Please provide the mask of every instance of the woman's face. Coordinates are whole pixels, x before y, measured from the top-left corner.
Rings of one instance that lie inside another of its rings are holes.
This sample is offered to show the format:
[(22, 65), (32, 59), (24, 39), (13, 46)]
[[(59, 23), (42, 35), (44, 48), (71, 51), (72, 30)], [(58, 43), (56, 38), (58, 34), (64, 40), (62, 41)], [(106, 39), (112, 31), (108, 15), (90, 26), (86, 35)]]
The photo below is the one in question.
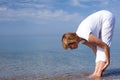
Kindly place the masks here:
[(70, 49), (74, 49), (78, 48), (78, 43), (74, 42), (75, 43), (70, 43), (69, 46)]

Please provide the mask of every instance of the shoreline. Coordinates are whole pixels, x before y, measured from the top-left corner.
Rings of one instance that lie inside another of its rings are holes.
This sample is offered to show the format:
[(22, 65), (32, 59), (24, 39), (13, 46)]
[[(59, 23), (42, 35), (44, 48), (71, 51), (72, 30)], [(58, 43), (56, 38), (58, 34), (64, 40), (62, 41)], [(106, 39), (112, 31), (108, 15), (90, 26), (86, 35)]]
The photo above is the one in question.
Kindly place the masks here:
[(91, 78), (87, 78), (88, 74), (84, 74), (72, 73), (69, 73), (65, 74), (55, 75), (49, 76), (42, 75), (44, 76), (42, 76), (38, 75), (40, 76), (33, 75), (29, 76), (31, 75), (27, 76), (19, 76), (7, 78), (7, 77), (4, 78), (0, 77), (0, 80), (120, 80), (120, 76), (119, 78), (115, 77), (104, 77), (104, 76), (100, 78), (94, 78), (96, 79)]

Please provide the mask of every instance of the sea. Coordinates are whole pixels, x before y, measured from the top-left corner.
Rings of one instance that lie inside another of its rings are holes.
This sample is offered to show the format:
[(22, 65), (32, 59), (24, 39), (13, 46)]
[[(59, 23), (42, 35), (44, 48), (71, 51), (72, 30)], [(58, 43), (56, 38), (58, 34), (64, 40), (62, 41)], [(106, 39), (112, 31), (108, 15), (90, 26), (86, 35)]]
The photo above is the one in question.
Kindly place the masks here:
[[(73, 50), (67, 49), (69, 50), (65, 50), (62, 48), (62, 44), (61, 41), (62, 35), (39, 35), (35, 36), (0, 36), (0, 80), (56, 80), (58, 79), (56, 77), (62, 78), (58, 80), (72, 80), (72, 79), (76, 75), (80, 77), (78, 77), (73, 79), (74, 80), (80, 80), (85, 79), (83, 77), (90, 74), (94, 71), (95, 63), (95, 55), (91, 49), (82, 44), (79, 44), (79, 46), (77, 49)], [(118, 36), (119, 37), (115, 36), (117, 37), (113, 37), (110, 54), (111, 56), (111, 62), (109, 66), (103, 74), (103, 79), (118, 80), (120, 80), (120, 45), (119, 40), (120, 42), (120, 37)], [(69, 79), (61, 79), (64, 78), (66, 78), (64, 77), (69, 77)]]

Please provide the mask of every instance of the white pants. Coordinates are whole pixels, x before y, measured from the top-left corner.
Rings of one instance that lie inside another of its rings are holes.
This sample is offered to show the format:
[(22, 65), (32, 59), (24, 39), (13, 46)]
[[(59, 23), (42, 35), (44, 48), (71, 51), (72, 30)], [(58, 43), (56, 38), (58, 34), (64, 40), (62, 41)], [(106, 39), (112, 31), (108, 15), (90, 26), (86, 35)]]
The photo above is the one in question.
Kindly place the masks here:
[[(101, 31), (101, 34), (99, 34), (100, 39), (110, 47), (111, 43), (111, 39), (112, 39), (113, 32), (115, 21), (115, 17), (113, 16), (103, 16), (106, 17), (103, 23)], [(106, 61), (106, 57), (105, 53), (103, 49), (99, 47), (97, 47), (96, 58), (96, 62), (101, 61)]]
[(102, 61), (106, 62), (106, 56), (103, 49), (99, 47), (97, 47), (96, 57), (96, 61), (94, 62)]

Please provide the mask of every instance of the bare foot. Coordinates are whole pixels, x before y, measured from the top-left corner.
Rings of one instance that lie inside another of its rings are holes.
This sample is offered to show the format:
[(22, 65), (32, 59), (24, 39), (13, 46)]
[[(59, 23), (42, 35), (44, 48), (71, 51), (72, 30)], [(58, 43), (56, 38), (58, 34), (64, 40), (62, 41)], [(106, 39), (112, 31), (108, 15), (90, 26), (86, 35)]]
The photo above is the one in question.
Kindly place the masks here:
[(91, 74), (87, 77), (90, 78), (94, 78), (94, 74)]
[(89, 75), (88, 78), (100, 78), (102, 76), (92, 73), (94, 74)]

